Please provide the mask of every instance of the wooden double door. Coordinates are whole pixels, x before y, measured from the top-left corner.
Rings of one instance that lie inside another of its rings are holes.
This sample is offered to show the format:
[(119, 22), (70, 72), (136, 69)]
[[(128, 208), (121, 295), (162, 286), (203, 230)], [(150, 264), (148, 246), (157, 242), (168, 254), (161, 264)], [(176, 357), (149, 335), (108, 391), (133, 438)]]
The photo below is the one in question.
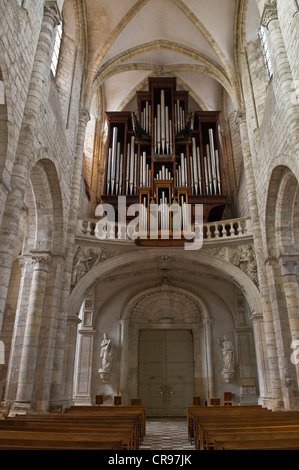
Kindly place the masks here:
[(140, 333), (139, 354), (139, 395), (143, 404), (147, 406), (147, 415), (164, 417), (171, 416), (186, 416), (186, 407), (192, 405), (194, 390), (194, 353), (192, 333), (188, 330), (145, 330)]

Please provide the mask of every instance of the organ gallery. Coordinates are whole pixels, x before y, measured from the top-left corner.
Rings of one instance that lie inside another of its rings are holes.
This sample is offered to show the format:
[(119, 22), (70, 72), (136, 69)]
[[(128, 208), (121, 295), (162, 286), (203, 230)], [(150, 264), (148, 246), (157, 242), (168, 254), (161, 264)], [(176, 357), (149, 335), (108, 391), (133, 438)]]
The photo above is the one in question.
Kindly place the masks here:
[[(257, 408), (270, 413), (297, 413), (299, 408), (299, 228), (298, 87), (299, 3), (295, 0), (37, 0), (0, 0), (0, 415), (63, 415), (84, 408), (95, 413), (108, 407), (112, 423), (112, 410), (142, 406), (142, 419), (185, 421), (190, 407), (211, 410)], [(192, 446), (203, 444), (192, 434)]]
[[(161, 205), (166, 208), (175, 203), (180, 206), (182, 227), (186, 227), (185, 205), (203, 204), (203, 217), (205, 221), (221, 217), (226, 201), (226, 191), (222, 176), (221, 150), (219, 136), (219, 112), (205, 112), (197, 110), (189, 112), (188, 92), (177, 90), (176, 79), (162, 78), (150, 78), (148, 82), (148, 91), (141, 91), (137, 93), (138, 110), (137, 115), (133, 112), (107, 112), (108, 131), (106, 157), (105, 193), (101, 196), (104, 203), (116, 204), (117, 196), (125, 195), (130, 205), (138, 202), (142, 205), (141, 224), (143, 230), (148, 230), (150, 204)], [(158, 224), (160, 230), (170, 228), (171, 224), (170, 214), (165, 209), (161, 214)]]

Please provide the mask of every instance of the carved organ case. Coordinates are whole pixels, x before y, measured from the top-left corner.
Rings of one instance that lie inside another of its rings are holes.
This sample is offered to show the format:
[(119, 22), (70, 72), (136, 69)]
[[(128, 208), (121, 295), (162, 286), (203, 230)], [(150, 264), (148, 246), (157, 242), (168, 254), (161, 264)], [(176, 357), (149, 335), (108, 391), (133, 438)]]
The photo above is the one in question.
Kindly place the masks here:
[[(127, 112), (107, 112), (108, 132), (106, 155), (106, 169), (104, 193), (102, 197), (103, 202), (111, 204), (117, 209), (117, 196), (126, 196), (126, 204), (141, 203), (144, 211), (141, 220), (146, 228), (151, 203), (171, 204), (175, 202), (181, 206), (185, 203), (191, 206), (202, 203), (204, 221), (220, 220), (226, 201), (225, 188), (223, 184), (222, 167), (222, 157), (219, 140), (218, 130), (219, 112), (196, 111), (191, 114), (188, 110), (188, 91), (176, 91), (176, 78), (149, 78), (148, 91), (137, 92), (138, 114)], [(161, 213), (158, 230), (162, 230), (165, 220)]]

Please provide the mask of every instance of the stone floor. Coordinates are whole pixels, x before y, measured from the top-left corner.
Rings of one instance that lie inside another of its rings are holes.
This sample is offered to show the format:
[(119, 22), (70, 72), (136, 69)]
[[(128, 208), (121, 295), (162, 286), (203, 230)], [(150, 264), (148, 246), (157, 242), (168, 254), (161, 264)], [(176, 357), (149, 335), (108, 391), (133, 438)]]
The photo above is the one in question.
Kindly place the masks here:
[(194, 450), (194, 446), (188, 441), (187, 424), (186, 418), (148, 418), (146, 425), (146, 435), (139, 450)]

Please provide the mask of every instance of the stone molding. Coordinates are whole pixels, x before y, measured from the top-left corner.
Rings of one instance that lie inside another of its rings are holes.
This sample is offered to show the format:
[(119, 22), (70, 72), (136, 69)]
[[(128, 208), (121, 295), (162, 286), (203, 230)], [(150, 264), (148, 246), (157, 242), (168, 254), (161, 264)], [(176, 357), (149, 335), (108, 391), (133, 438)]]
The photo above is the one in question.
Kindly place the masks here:
[(31, 257), (33, 265), (33, 270), (49, 271), (48, 270), (48, 268), (52, 258), (49, 252), (41, 252), (32, 250), (31, 253)]
[(269, 23), (273, 20), (278, 20), (278, 16), (276, 0), (274, 0), (269, 3), (265, 5), (261, 19), (261, 25), (264, 27), (268, 28)]
[(61, 22), (61, 20), (62, 20), (60, 11), (56, 1), (54, 0), (47, 0), (44, 7), (44, 16), (48, 16), (52, 19), (54, 23), (54, 27), (58, 26)]

